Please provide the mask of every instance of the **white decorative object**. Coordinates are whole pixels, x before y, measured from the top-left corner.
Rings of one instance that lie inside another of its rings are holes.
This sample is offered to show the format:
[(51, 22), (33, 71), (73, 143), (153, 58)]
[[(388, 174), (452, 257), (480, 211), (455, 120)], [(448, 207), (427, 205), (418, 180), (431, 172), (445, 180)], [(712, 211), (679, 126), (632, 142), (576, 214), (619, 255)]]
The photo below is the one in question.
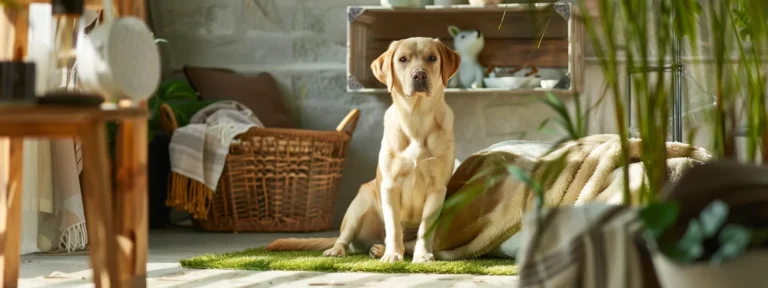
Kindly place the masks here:
[(469, 0), (469, 3), (472, 5), (497, 5), (501, 3), (503, 1), (501, 0)]
[(87, 91), (99, 92), (110, 100), (114, 101), (127, 98), (137, 102), (151, 96), (159, 85), (161, 76), (160, 56), (151, 32), (143, 21), (134, 17), (122, 17), (118, 19), (113, 19), (112, 0), (104, 0), (104, 7), (105, 23), (93, 29), (91, 33), (78, 40), (77, 69), (80, 84)]
[(478, 57), (484, 47), (484, 35), (478, 30), (461, 30), (455, 26), (449, 26), (448, 30), (454, 40), (454, 49), (461, 55), (461, 60), (459, 70), (449, 83), (449, 87), (454, 88), (483, 88), (484, 68), (478, 61)]
[(512, 76), (510, 77), (486, 78), (485, 77), (484, 82), (485, 86), (489, 88), (517, 89), (536, 88), (541, 84), (541, 79), (534, 77), (522, 77)]
[(382, 6), (389, 7), (423, 7), (427, 5), (431, 5), (432, 0), (381, 0), (380, 2)]
[(86, 27), (92, 25), (97, 19), (98, 21), (99, 13), (93, 10), (89, 9), (85, 9), (82, 16), (83, 20), (83, 26)]
[(435, 5), (448, 6), (465, 4), (469, 4), (467, 0), (435, 0), (434, 3)]
[(541, 80), (541, 87), (545, 89), (551, 89), (555, 87), (560, 80)]

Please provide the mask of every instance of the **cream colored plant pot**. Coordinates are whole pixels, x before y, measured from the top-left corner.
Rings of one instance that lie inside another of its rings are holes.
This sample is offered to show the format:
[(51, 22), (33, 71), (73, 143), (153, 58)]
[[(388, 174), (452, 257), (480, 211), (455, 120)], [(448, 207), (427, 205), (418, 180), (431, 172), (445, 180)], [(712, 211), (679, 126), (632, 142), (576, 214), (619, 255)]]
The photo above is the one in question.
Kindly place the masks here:
[(654, 253), (653, 258), (653, 262), (657, 277), (662, 287), (667, 288), (715, 288), (728, 287), (749, 288), (753, 287), (757, 288), (768, 287), (768, 272), (765, 270), (768, 265), (768, 250), (753, 250), (736, 259), (728, 261), (716, 267), (707, 262), (688, 264), (677, 263), (660, 253)]

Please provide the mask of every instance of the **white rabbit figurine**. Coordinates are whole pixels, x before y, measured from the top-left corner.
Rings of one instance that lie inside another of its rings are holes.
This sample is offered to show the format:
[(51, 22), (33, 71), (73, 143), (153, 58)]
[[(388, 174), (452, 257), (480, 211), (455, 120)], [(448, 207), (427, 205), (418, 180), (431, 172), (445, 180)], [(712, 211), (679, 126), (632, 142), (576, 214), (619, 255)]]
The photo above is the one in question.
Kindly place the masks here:
[(484, 35), (478, 30), (461, 30), (455, 26), (449, 26), (448, 30), (454, 40), (454, 49), (461, 55), (461, 61), (458, 71), (454, 77), (449, 81), (449, 88), (483, 88), (484, 69), (477, 59), (484, 47)]

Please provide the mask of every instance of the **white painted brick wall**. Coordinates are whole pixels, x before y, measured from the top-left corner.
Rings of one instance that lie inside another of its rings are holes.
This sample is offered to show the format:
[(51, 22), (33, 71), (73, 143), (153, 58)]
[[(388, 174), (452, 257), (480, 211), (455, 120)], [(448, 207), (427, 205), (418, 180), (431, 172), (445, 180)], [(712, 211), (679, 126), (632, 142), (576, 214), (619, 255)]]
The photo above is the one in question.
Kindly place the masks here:
[[(177, 74), (184, 65), (191, 65), (232, 68), (242, 73), (251, 74), (266, 71), (274, 75), (298, 122), (306, 129), (333, 129), (350, 109), (359, 108), (362, 114), (349, 154), (336, 208), (336, 219), (339, 221), (360, 185), (374, 177), (382, 132), (381, 118), (391, 101), (388, 95), (349, 94), (345, 90), (346, 33), (346, 6), (351, 5), (378, 5), (379, 0), (153, 0), (149, 3), (157, 35), (170, 41), (162, 49), (166, 75)], [(446, 98), (455, 113), (455, 126), (458, 158), (462, 159), (474, 152), (501, 141), (521, 138), (525, 132), (525, 139), (553, 141), (562, 136), (535, 131), (540, 122), (554, 114), (532, 97), (502, 96), (452, 95)], [(595, 133), (611, 133), (615, 131), (611, 101), (607, 100), (601, 108), (593, 111), (590, 132)], [(596, 65), (587, 65), (585, 94), (597, 100), (603, 80), (602, 74)], [(571, 99), (566, 96), (565, 101), (571, 103)]]

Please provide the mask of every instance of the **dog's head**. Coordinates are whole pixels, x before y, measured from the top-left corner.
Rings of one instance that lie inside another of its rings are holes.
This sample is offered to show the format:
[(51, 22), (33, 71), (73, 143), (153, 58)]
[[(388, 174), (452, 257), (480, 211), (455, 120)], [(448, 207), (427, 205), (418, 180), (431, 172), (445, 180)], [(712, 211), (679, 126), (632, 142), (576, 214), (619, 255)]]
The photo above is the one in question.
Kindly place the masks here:
[(416, 37), (393, 42), (386, 51), (371, 64), (372, 72), (378, 80), (386, 85), (393, 96), (399, 95), (409, 98), (422, 95), (427, 96), (442, 94), (450, 78), (457, 72), (460, 61), (460, 56), (437, 39)]

